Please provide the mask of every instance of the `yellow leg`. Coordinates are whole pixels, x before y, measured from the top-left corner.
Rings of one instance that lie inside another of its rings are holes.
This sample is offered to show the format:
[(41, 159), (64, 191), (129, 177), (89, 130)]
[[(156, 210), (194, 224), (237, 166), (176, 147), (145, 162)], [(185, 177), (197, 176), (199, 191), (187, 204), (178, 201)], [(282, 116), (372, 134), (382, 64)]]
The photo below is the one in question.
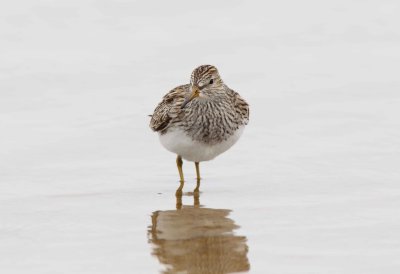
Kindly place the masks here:
[(180, 177), (180, 182), (183, 183), (184, 181), (184, 177), (182, 168), (183, 164), (183, 163), (182, 159), (180, 155), (178, 155), (176, 161)]
[(197, 177), (196, 184), (196, 188), (194, 190), (194, 194), (195, 198), (199, 196), (200, 180), (200, 175), (199, 162), (195, 162), (196, 172)]
[(200, 179), (200, 173), (199, 166), (199, 162), (195, 162), (196, 172), (198, 182)]
[(176, 195), (175, 193), (176, 199), (176, 209), (178, 209), (178, 210), (182, 208), (182, 189), (184, 184), (185, 183), (181, 182), (179, 187), (176, 191)]
[(200, 185), (200, 181), (201, 180), (197, 179), (196, 187), (193, 192), (194, 192), (194, 196), (196, 199), (196, 195), (198, 197), (200, 192), (199, 191)]
[(200, 193), (198, 189), (199, 187), (199, 179), (198, 181), (198, 185), (194, 191), (194, 207), (196, 208), (200, 207)]

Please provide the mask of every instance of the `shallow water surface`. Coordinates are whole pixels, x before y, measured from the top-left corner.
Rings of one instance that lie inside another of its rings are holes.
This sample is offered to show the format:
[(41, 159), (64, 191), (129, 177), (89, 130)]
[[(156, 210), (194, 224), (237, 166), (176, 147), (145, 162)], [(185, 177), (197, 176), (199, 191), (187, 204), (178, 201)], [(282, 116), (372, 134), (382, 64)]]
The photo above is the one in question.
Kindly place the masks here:
[[(0, 273), (65, 274), (185, 273), (230, 273), (239, 272), (283, 274), (400, 274), (400, 122), (400, 84), (399, 77), (400, 51), (399, 4), (388, 1), (202, 1), (200, 6), (194, 2), (170, 0), (154, 2), (136, 1), (21, 1), (0, 2), (0, 233)], [(191, 72), (196, 66), (209, 63), (216, 65), (224, 82), (250, 103), (250, 121), (238, 143), (214, 160), (200, 164), (202, 178), (200, 193), (196, 193), (194, 163), (184, 162), (185, 183), (182, 196), (175, 196), (179, 178), (174, 156), (160, 145), (157, 135), (148, 128), (149, 116), (166, 91), (189, 82)]]

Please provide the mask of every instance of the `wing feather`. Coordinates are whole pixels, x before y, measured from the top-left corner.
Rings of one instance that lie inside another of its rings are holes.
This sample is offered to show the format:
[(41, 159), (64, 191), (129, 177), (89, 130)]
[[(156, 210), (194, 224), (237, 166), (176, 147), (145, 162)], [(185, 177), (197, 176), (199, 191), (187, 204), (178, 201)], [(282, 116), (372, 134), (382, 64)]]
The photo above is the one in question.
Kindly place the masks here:
[(189, 84), (185, 85), (179, 86), (173, 89), (164, 96), (162, 100), (157, 106), (154, 111), (154, 112), (150, 121), (150, 128), (154, 131), (161, 131), (167, 128), (172, 120), (178, 116), (181, 111), (180, 107), (182, 104), (189, 89)]
[(247, 125), (249, 121), (249, 106), (247, 102), (236, 92), (231, 89), (230, 90), (233, 94), (233, 101), (235, 108), (236, 112), (239, 116), (244, 124)]

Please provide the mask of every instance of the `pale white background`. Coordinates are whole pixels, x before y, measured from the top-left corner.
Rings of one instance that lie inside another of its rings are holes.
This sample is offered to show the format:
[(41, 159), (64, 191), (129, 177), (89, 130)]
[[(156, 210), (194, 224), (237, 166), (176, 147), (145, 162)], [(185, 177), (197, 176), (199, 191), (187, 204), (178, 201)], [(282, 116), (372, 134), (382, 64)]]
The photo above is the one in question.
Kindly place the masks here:
[[(201, 204), (207, 207), (233, 210), (229, 217), (241, 228), (235, 232), (248, 238), (250, 273), (386, 273), (400, 273), (400, 79), (400, 4), (396, 1), (123, 1), (45, 1), (15, 0), (0, 3), (0, 273), (156, 273), (163, 268), (152, 255), (147, 233), (153, 211), (175, 208), (174, 192), (178, 183), (174, 156), (162, 148), (157, 137), (148, 127), (148, 117), (165, 92), (177, 85), (189, 82), (191, 70), (201, 64), (210, 63), (216, 65), (226, 83), (241, 94), (251, 105), (251, 121), (239, 143), (231, 150), (213, 161), (202, 165), (203, 178)], [(194, 167), (187, 162), (184, 167), (188, 180), (185, 190), (194, 188)], [(183, 203), (192, 203), (186, 196)]]

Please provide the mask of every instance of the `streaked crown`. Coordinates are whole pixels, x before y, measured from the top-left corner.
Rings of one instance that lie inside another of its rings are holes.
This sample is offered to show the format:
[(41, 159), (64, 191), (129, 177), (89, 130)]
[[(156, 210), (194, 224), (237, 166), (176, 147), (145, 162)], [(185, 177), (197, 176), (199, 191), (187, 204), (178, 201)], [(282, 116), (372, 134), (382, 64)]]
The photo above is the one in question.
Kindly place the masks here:
[(194, 85), (198, 85), (199, 87), (203, 86), (207, 83), (209, 83), (211, 79), (215, 82), (222, 84), (222, 80), (220, 78), (218, 71), (216, 67), (212, 65), (202, 65), (193, 70), (193, 71), (191, 75), (191, 84)]

